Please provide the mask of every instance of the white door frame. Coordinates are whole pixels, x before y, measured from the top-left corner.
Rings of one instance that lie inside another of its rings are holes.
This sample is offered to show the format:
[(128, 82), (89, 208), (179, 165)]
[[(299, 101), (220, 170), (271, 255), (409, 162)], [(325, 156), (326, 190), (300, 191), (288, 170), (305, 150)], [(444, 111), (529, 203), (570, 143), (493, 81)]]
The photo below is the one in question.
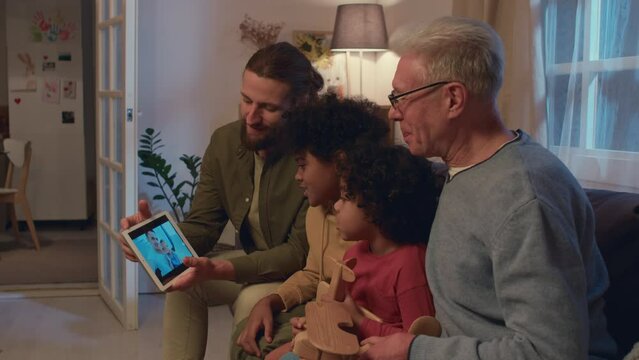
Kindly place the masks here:
[(119, 245), (120, 217), (137, 212), (137, 87), (136, 83), (137, 65), (137, 0), (96, 0), (96, 127), (97, 181), (98, 267), (99, 294), (125, 328), (130, 330), (138, 328), (138, 265), (125, 259)]

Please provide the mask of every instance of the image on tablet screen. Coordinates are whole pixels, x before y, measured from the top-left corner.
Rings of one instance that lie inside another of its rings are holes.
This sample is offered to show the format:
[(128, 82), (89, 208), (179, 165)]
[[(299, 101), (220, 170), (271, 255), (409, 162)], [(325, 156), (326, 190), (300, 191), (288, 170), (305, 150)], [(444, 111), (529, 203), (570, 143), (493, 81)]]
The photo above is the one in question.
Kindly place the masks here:
[(191, 256), (190, 252), (183, 242), (170, 222), (166, 221), (152, 228), (147, 228), (144, 232), (133, 239), (140, 252), (154, 272), (163, 284), (165, 284), (176, 275), (180, 273), (186, 268), (182, 262), (184, 257)]

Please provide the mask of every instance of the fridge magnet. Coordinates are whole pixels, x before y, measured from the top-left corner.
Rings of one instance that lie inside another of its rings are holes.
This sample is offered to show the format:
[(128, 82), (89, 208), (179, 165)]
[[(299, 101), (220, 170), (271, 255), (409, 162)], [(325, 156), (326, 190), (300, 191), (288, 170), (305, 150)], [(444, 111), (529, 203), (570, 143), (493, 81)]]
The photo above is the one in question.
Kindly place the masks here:
[(64, 80), (63, 83), (63, 88), (62, 90), (63, 98), (68, 99), (75, 99), (76, 97), (76, 81), (74, 80)]
[(18, 53), (17, 57), (24, 66), (25, 68), (24, 77), (19, 77), (14, 80), (16, 81), (10, 81), (10, 87), (11, 91), (32, 91), (32, 92), (37, 90), (37, 79), (35, 76), (35, 66), (31, 58), (30, 54), (25, 52), (26, 53)]
[(55, 71), (56, 67), (56, 63), (54, 62), (43, 62), (42, 69), (43, 72), (50, 71)]
[(21, 102), (21, 98), (17, 97), (18, 98), (14, 98), (14, 101), (18, 106)]
[(71, 53), (69, 52), (61, 52), (59, 53), (58, 54), (58, 61), (71, 61), (72, 59)]
[(33, 62), (29, 53), (18, 53), (17, 58), (22, 62), (25, 67), (25, 77), (31, 76), (35, 75), (35, 66)]
[(59, 104), (60, 97), (59, 86), (59, 79), (44, 79), (44, 89), (42, 95), (42, 101), (46, 103)]
[(75, 122), (74, 112), (72, 111), (62, 111), (62, 123), (65, 124), (71, 124)]
[(32, 19), (30, 30), (32, 42), (49, 42), (66, 41), (74, 38), (75, 36), (77, 25), (73, 22), (67, 22), (63, 15), (59, 12), (52, 16), (51, 14), (46, 14), (42, 11), (36, 11)]

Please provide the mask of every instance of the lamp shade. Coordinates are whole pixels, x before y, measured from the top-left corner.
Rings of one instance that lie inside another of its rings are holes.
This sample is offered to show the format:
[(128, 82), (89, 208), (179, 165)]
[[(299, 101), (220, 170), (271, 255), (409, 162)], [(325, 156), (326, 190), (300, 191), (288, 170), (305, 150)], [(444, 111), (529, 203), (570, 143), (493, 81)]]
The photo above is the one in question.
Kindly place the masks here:
[(388, 39), (383, 11), (383, 7), (378, 4), (344, 4), (337, 7), (336, 17), (331, 45), (331, 49), (335, 51), (347, 51), (351, 50), (364, 51), (385, 51), (388, 47)]

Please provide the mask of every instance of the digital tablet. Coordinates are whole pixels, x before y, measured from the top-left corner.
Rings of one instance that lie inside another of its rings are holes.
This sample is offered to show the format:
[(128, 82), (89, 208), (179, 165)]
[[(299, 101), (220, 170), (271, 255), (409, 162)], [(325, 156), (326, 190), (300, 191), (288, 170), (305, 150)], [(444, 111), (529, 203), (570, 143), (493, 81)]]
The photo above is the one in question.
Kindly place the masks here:
[(191, 256), (196, 257), (197, 255), (168, 212), (164, 211), (122, 232), (122, 234), (151, 278), (161, 291), (165, 291), (176, 277), (189, 268), (183, 264), (184, 257)]

